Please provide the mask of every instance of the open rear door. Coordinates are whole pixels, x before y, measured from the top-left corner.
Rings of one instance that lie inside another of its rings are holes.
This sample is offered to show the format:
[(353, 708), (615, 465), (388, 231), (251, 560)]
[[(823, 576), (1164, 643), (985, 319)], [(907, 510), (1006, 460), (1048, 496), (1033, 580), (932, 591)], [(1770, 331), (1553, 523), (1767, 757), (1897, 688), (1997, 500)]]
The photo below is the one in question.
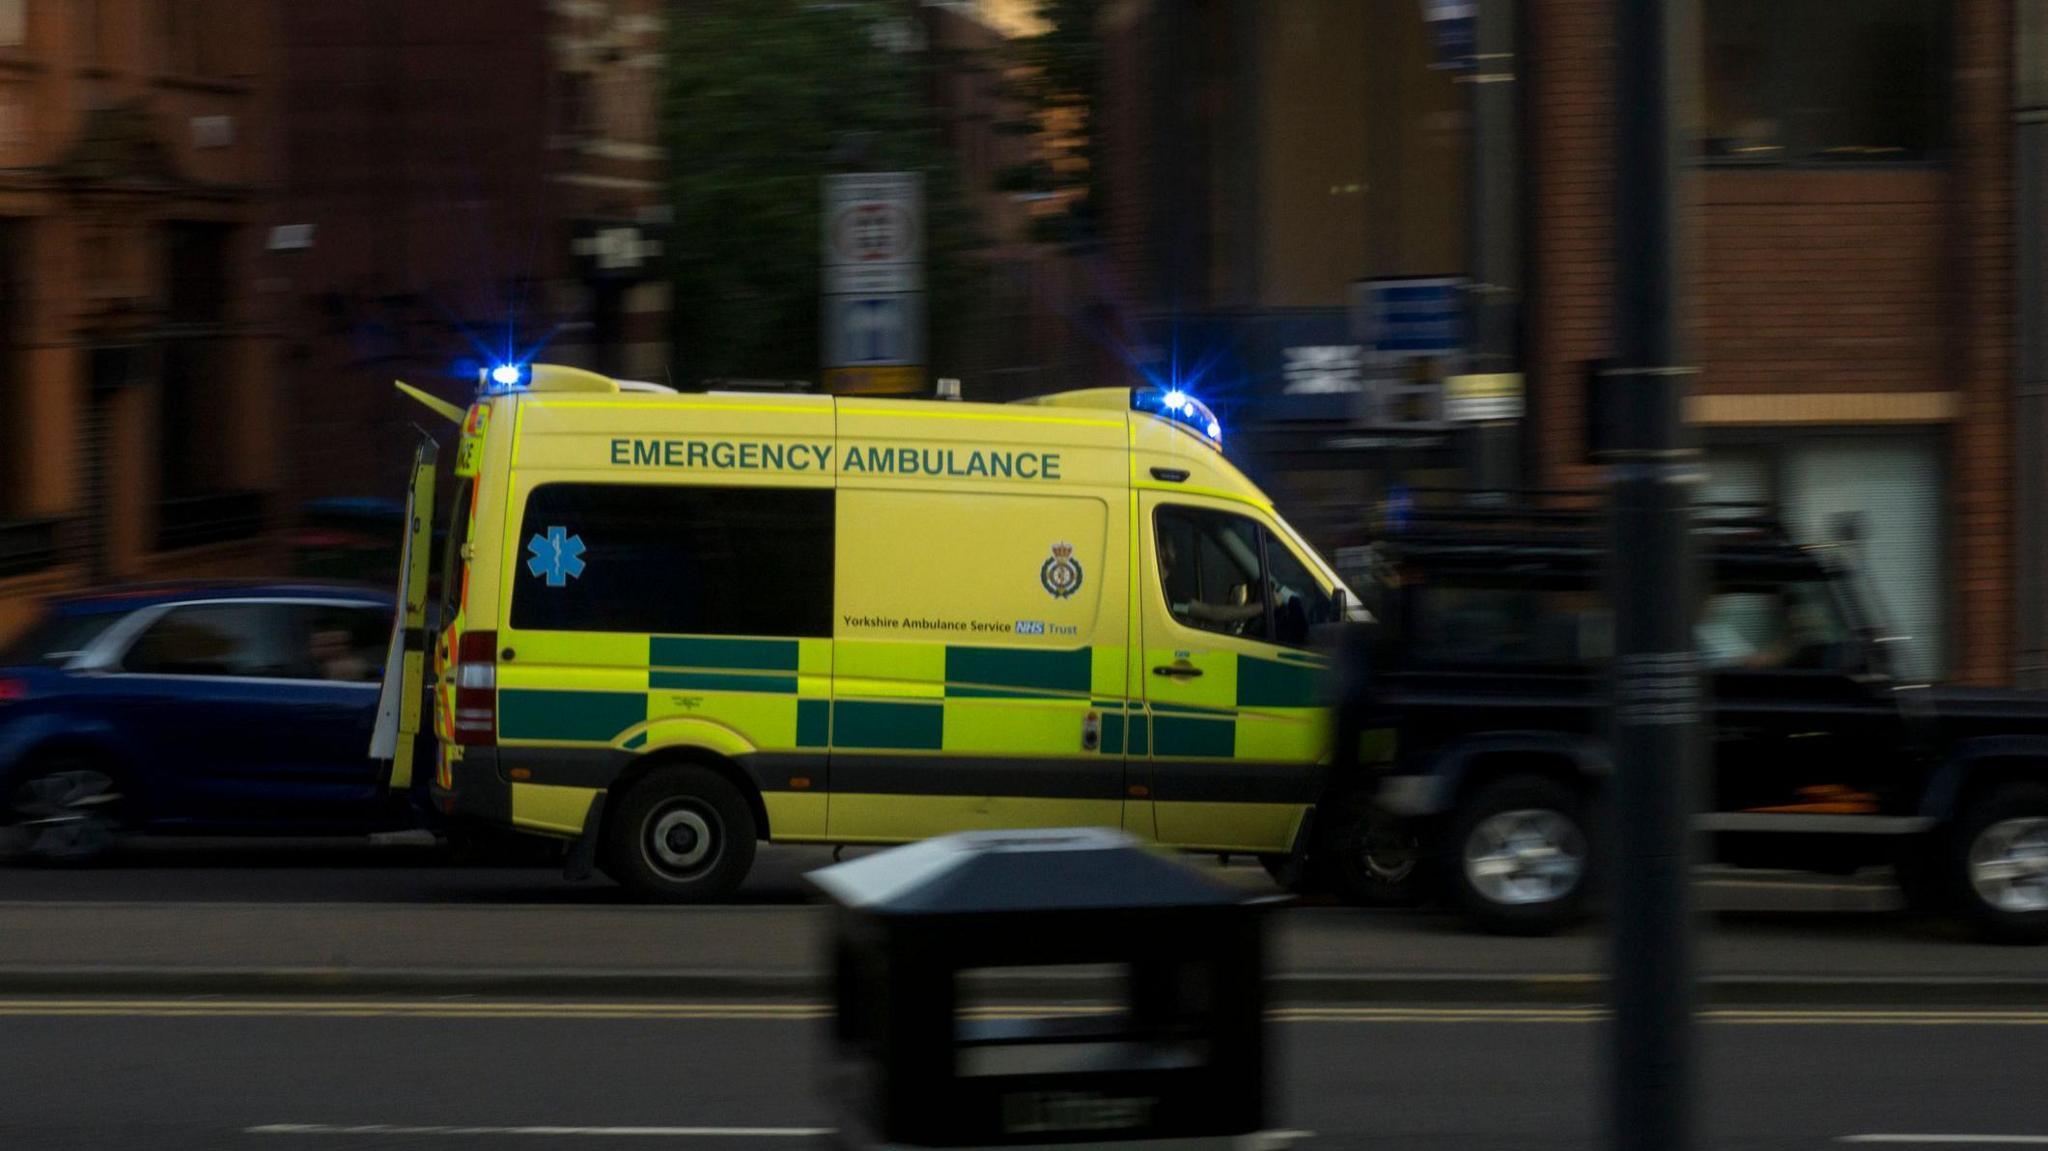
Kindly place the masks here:
[(420, 728), (425, 674), (424, 658), (428, 641), (426, 611), (433, 525), (432, 520), (439, 446), (423, 432), (416, 450), (407, 501), (406, 530), (399, 572), (398, 607), (389, 643), (376, 722), (370, 744), (371, 759), (391, 762), (389, 785), (393, 790), (409, 788), (412, 781), (415, 739)]

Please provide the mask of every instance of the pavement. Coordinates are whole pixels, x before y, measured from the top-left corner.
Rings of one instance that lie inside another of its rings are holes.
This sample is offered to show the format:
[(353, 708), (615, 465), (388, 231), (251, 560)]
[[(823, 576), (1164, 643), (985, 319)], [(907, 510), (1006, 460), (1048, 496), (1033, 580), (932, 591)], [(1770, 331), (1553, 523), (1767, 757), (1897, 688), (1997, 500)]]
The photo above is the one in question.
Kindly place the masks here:
[[(294, 999), (225, 1002), (0, 999), (0, 1147), (105, 1151), (382, 1151), (389, 1148), (507, 1148), (580, 1151), (615, 1146), (764, 1151), (816, 1144), (835, 1123), (828, 1031), (821, 1012), (770, 1005)], [(1975, 1148), (2048, 1144), (2039, 1077), (2048, 1012), (1951, 1012), (1789, 1009), (1708, 1012), (1697, 1031), (1699, 1147), (1719, 1151), (1914, 1146)], [(1593, 1146), (1603, 1128), (1606, 1032), (1592, 1012), (1569, 1009), (1304, 1009), (1280, 1013), (1266, 1030), (1273, 1059), (1268, 1126), (1313, 1149), (1557, 1149)]]
[[(243, 845), (168, 843), (143, 846), (107, 866), (86, 870), (0, 869), (0, 994), (410, 993), (532, 996), (681, 996), (816, 1001), (822, 996), (823, 915), (800, 876), (831, 859), (823, 850), (770, 848), (737, 903), (680, 909), (631, 905), (608, 883), (571, 884), (545, 868), (453, 868), (430, 851), (349, 844)], [(1905, 917), (1882, 876), (1845, 879), (1721, 872), (1704, 875), (1699, 891), (1706, 915), (1700, 953), (1704, 1000), (1711, 1003), (1878, 1003), (2021, 1005), (2048, 1003), (2048, 950), (1979, 945), (1945, 925)], [(1276, 912), (1271, 959), (1275, 1000), (1286, 1003), (1445, 1002), (1593, 1003), (1603, 997), (1607, 938), (1597, 925), (1547, 939), (1495, 939), (1471, 935), (1454, 916), (1433, 912), (1301, 905)], [(1022, 998), (1084, 998), (1096, 989), (1085, 971), (1069, 977), (1015, 976), (1000, 988)], [(1254, 891), (1272, 891), (1256, 867), (1233, 866), (1220, 873)]]

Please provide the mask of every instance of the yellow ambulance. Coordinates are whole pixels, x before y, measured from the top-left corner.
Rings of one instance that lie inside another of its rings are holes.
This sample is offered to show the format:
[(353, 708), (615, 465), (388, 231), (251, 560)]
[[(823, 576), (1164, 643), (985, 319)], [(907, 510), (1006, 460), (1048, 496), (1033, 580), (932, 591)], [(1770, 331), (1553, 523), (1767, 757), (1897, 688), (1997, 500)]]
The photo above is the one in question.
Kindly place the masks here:
[(438, 749), (431, 799), (447, 815), (577, 841), (574, 850), (642, 898), (669, 901), (716, 899), (742, 883), (760, 842), (890, 844), (966, 829), (1107, 825), (1174, 847), (1299, 860), (1328, 769), (1323, 656), (1314, 641), (1357, 609), (1339, 579), (1220, 451), (1221, 428), (1199, 400), (1159, 388), (1081, 390), (1014, 404), (751, 393), (682, 394), (559, 366), (500, 370), (468, 411), (435, 403), (460, 424), (438, 608), (425, 602), (436, 462), (428, 444), (417, 462), (402, 633), (394, 643), (388, 725), (409, 741), (427, 673)]

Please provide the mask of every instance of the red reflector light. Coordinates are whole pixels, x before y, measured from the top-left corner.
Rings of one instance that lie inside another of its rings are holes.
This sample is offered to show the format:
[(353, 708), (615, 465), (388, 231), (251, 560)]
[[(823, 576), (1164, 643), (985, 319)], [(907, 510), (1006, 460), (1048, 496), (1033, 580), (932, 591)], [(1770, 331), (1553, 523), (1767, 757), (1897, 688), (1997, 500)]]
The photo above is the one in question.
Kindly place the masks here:
[(496, 634), (488, 631), (471, 631), (459, 636), (453, 678), (455, 689), (453, 720), (454, 742), (464, 745), (491, 745), (496, 743)]
[(6, 678), (0, 678), (0, 703), (15, 702), (26, 698), (28, 691), (28, 686), (25, 680)]

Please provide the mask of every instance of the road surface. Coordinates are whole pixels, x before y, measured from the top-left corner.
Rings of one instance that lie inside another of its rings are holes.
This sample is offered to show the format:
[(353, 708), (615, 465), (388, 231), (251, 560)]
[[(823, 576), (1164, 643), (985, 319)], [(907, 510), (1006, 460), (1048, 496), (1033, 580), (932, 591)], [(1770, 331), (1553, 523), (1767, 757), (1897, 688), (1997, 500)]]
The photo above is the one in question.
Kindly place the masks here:
[[(746, 891), (731, 905), (690, 908), (635, 906), (603, 880), (574, 885), (547, 869), (449, 867), (433, 850), (328, 844), (240, 845), (160, 843), (92, 869), (0, 868), (0, 975), (19, 969), (363, 969), (653, 972), (696, 971), (801, 974), (817, 970), (822, 918), (801, 873), (830, 862), (830, 851), (769, 847)], [(1946, 925), (1903, 917), (1881, 877), (1844, 880), (1726, 873), (1706, 878), (1701, 900), (1724, 909), (1711, 919), (1701, 952), (1706, 973), (1727, 976), (1996, 979), (2048, 979), (2048, 951), (1976, 945)], [(1283, 911), (1276, 920), (1276, 967), (1291, 974), (1582, 975), (1606, 967), (1605, 940), (1596, 925), (1548, 939), (1485, 939), (1472, 935), (1449, 913), (1306, 906)], [(1254, 890), (1271, 890), (1257, 866), (1235, 866), (1222, 873)]]
[[(388, 1148), (666, 1148), (762, 1151), (807, 1144), (833, 1120), (818, 1091), (824, 1025), (817, 1009), (790, 1005), (519, 1003), (413, 1000), (154, 1001), (30, 1000), (0, 999), (0, 1147), (168, 1151), (381, 1151)], [(1850, 1148), (1860, 1136), (1966, 1136), (2048, 1141), (2048, 1103), (2039, 1076), (2048, 1063), (2048, 1010), (1986, 1015), (1777, 1009), (1713, 1015), (1702, 1025), (1702, 1116), (1708, 1148)], [(1277, 1056), (1275, 1127), (1313, 1132), (1307, 1147), (1375, 1150), (1597, 1147), (1603, 1023), (1583, 1009), (1295, 1009), (1269, 1027)], [(1916, 1146), (1998, 1146), (1941, 1140)]]

